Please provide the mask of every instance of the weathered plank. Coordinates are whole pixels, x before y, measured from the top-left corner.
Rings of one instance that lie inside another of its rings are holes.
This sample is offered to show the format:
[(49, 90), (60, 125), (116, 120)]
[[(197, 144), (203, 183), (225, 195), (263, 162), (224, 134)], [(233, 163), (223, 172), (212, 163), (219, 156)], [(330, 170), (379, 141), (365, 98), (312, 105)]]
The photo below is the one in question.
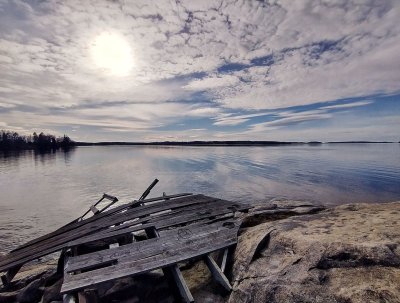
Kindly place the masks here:
[(217, 222), (210, 224), (201, 224), (193, 226), (187, 226), (162, 232), (159, 233), (160, 237), (137, 242), (121, 246), (117, 249), (113, 250), (104, 250), (91, 253), (70, 258), (69, 263), (66, 267), (66, 272), (72, 272), (78, 270), (82, 270), (100, 265), (104, 263), (112, 263), (120, 259), (132, 258), (137, 259), (143, 258), (151, 254), (156, 254), (178, 246), (187, 239), (194, 241), (201, 239), (208, 239), (210, 242), (214, 238), (222, 233), (236, 235), (238, 228), (238, 222), (232, 221), (234, 225), (225, 228), (226, 222)]
[(221, 267), (220, 267), (222, 272), (225, 272), (227, 261), (228, 257), (229, 249), (225, 249), (223, 252), (222, 260), (221, 263)]
[[(164, 210), (180, 208), (191, 205), (203, 203), (209, 201), (224, 201), (200, 195), (195, 195), (166, 201), (165, 203), (141, 206), (140, 208), (130, 209), (123, 213), (113, 214), (108, 217), (107, 216), (94, 220), (88, 224), (81, 224), (76, 230), (72, 230), (68, 233), (64, 232), (41, 241), (33, 247), (26, 247), (0, 259), (0, 271), (6, 270), (21, 263), (24, 263), (45, 255), (62, 249), (66, 243), (86, 235), (91, 234), (99, 230), (107, 228), (112, 225), (120, 224), (126, 221), (146, 216), (153, 212), (159, 212)], [(93, 218), (105, 215), (101, 213), (98, 215), (77, 223), (77, 225)]]
[[(154, 236), (160, 237), (126, 244), (121, 241), (121, 246), (70, 258), (64, 269), (65, 274), (63, 288), (64, 293), (81, 289), (96, 284), (122, 277), (138, 274), (160, 268), (175, 267), (176, 263), (196, 257), (204, 256), (213, 251), (233, 246), (237, 240), (238, 222), (227, 221), (235, 212), (248, 210), (251, 206), (231, 202), (202, 195), (184, 195), (167, 196), (139, 201), (135, 201), (100, 213), (87, 219), (71, 223), (49, 234), (29, 242), (21, 248), (0, 259), (0, 271), (18, 267), (27, 262), (45, 255), (68, 248), (73, 248), (86, 243), (116, 239), (137, 231), (145, 230), (149, 237)], [(218, 267), (205, 257), (210, 269), (219, 281), (227, 288), (226, 278)], [(150, 228), (154, 231), (154, 235), (149, 232)], [(186, 292), (186, 300), (190, 299)], [(183, 227), (176, 226), (187, 225)]]
[[(64, 282), (61, 291), (63, 293), (69, 292), (75, 290), (84, 288), (90, 285), (98, 284), (103, 282), (150, 271), (159, 268), (172, 265), (192, 258), (202, 256), (209, 253), (235, 244), (237, 240), (237, 234), (229, 231), (226, 233), (221, 233), (211, 241), (207, 236), (192, 241), (188, 239), (173, 249), (169, 249), (154, 255), (148, 255), (144, 258), (133, 261), (129, 258), (125, 259), (118, 259), (117, 264), (83, 273), (74, 275), (66, 274), (64, 278)], [(116, 247), (115, 251), (119, 250)]]
[[(98, 214), (97, 216), (88, 218), (79, 222), (75, 221), (63, 226), (55, 231), (39, 237), (32, 240), (16, 248), (12, 252), (20, 250), (28, 247), (42, 241), (53, 237), (71, 230), (75, 229), (93, 222), (119, 213), (131, 208), (135, 205), (137, 201), (132, 201), (134, 202), (127, 203)], [(189, 193), (183, 193), (181, 194), (171, 195), (167, 197), (173, 201), (180, 199), (179, 202), (183, 202), (182, 198), (189, 196), (194, 196)], [(152, 202), (161, 201), (166, 197), (157, 197), (155, 198), (146, 199), (140, 202), (143, 203), (147, 203)], [(0, 265), (2, 259), (0, 257)], [(198, 196), (203, 196), (201, 195), (195, 195)]]
[(9, 284), (18, 272), (22, 266), (23, 265), (18, 265), (14, 267), (9, 269), (6, 274), (1, 276), (1, 280), (3, 285), (6, 286)]
[(232, 287), (223, 272), (218, 266), (214, 260), (208, 255), (207, 254), (204, 258), (206, 264), (212, 274), (213, 278), (228, 291), (232, 291)]
[(175, 264), (170, 267), (171, 269), (172, 274), (176, 284), (177, 284), (179, 292), (184, 302), (189, 303), (193, 303), (194, 299), (187, 285), (179, 268), (176, 264)]
[(233, 214), (231, 209), (225, 205), (217, 203), (208, 204), (204, 202), (204, 204), (179, 210), (166, 213), (161, 216), (148, 217), (142, 218), (130, 223), (124, 223), (118, 226), (109, 228), (95, 234), (80, 238), (72, 242), (68, 243), (69, 247), (89, 242), (97, 241), (103, 239), (110, 238), (110, 236), (116, 236), (139, 230), (141, 229), (140, 224), (153, 225), (158, 229), (168, 228), (173, 226), (200, 220), (207, 219), (205, 218), (220, 216), (226, 214)]

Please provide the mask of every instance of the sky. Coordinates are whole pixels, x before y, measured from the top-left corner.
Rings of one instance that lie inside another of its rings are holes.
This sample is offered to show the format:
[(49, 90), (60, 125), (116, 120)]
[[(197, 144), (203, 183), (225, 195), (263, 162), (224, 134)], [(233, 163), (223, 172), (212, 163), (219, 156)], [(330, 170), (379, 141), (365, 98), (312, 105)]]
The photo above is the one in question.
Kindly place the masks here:
[(26, 134), (35, 131), (69, 136), (76, 141), (163, 141), (224, 140), (336, 141), (353, 140), (400, 141), (400, 0), (337, 0), (203, 1), (130, 1), (126, 0), (116, 1), (40, 1), (0, 0), (0, 128)]

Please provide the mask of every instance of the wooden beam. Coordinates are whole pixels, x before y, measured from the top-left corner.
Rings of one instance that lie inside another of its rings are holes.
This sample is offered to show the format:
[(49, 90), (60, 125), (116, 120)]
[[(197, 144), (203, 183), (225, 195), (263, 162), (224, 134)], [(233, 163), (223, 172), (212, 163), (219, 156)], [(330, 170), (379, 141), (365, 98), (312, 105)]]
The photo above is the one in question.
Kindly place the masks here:
[(77, 302), (75, 296), (72, 294), (65, 294), (63, 297), (63, 303), (75, 303)]
[(1, 279), (3, 286), (8, 286), (11, 282), (12, 280), (18, 272), (22, 266), (23, 265), (19, 265), (9, 269), (6, 273), (6, 274), (1, 276)]
[(225, 250), (224, 248), (221, 264), (221, 271), (224, 272), (225, 272), (226, 266), (228, 255), (229, 250), (227, 247)]
[(182, 298), (185, 303), (193, 303), (194, 299), (187, 285), (179, 268), (176, 264), (175, 264), (170, 267), (173, 277), (177, 286), (179, 290), (179, 292)]
[(95, 215), (101, 212), (93, 205), (91, 207), (90, 205), (90, 209), (93, 213)]
[[(77, 302), (75, 293), (71, 292), (63, 295), (63, 303), (75, 303)], [(68, 266), (68, 260), (69, 256), (67, 255), (71, 252), (68, 251), (63, 253), (62, 256), (64, 259), (64, 263), (63, 261), (64, 267), (64, 272)]]
[(204, 259), (209, 269), (212, 274), (214, 279), (224, 287), (227, 291), (231, 291), (232, 290), (232, 286), (230, 284), (228, 280), (224, 274), (213, 259), (208, 255), (206, 255)]
[(78, 293), (78, 302), (81, 303), (98, 303), (99, 301), (99, 297), (96, 289), (85, 289), (85, 290)]

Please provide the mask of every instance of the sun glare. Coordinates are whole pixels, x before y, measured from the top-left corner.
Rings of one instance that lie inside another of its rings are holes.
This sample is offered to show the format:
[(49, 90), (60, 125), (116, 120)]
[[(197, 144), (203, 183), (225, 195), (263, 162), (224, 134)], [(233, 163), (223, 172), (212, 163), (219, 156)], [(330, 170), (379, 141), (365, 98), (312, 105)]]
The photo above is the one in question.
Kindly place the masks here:
[(123, 76), (127, 75), (131, 69), (133, 65), (133, 61), (131, 48), (128, 42), (124, 38), (119, 35), (105, 32), (99, 35), (95, 38), (90, 50), (93, 60), (97, 67), (101, 68), (110, 73), (114, 75)]

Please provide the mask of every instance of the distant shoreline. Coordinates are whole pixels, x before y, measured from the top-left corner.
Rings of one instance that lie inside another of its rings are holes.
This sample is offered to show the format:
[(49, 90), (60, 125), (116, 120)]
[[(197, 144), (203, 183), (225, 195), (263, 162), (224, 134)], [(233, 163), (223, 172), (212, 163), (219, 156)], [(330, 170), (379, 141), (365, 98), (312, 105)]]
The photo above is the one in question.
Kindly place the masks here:
[(270, 141), (195, 141), (183, 142), (163, 141), (161, 142), (75, 142), (75, 146), (271, 146), (294, 145), (311, 145), (334, 144), (390, 144), (397, 143), (399, 142), (381, 141), (350, 141), (328, 142), (310, 141), (312, 142), (292, 142)]

